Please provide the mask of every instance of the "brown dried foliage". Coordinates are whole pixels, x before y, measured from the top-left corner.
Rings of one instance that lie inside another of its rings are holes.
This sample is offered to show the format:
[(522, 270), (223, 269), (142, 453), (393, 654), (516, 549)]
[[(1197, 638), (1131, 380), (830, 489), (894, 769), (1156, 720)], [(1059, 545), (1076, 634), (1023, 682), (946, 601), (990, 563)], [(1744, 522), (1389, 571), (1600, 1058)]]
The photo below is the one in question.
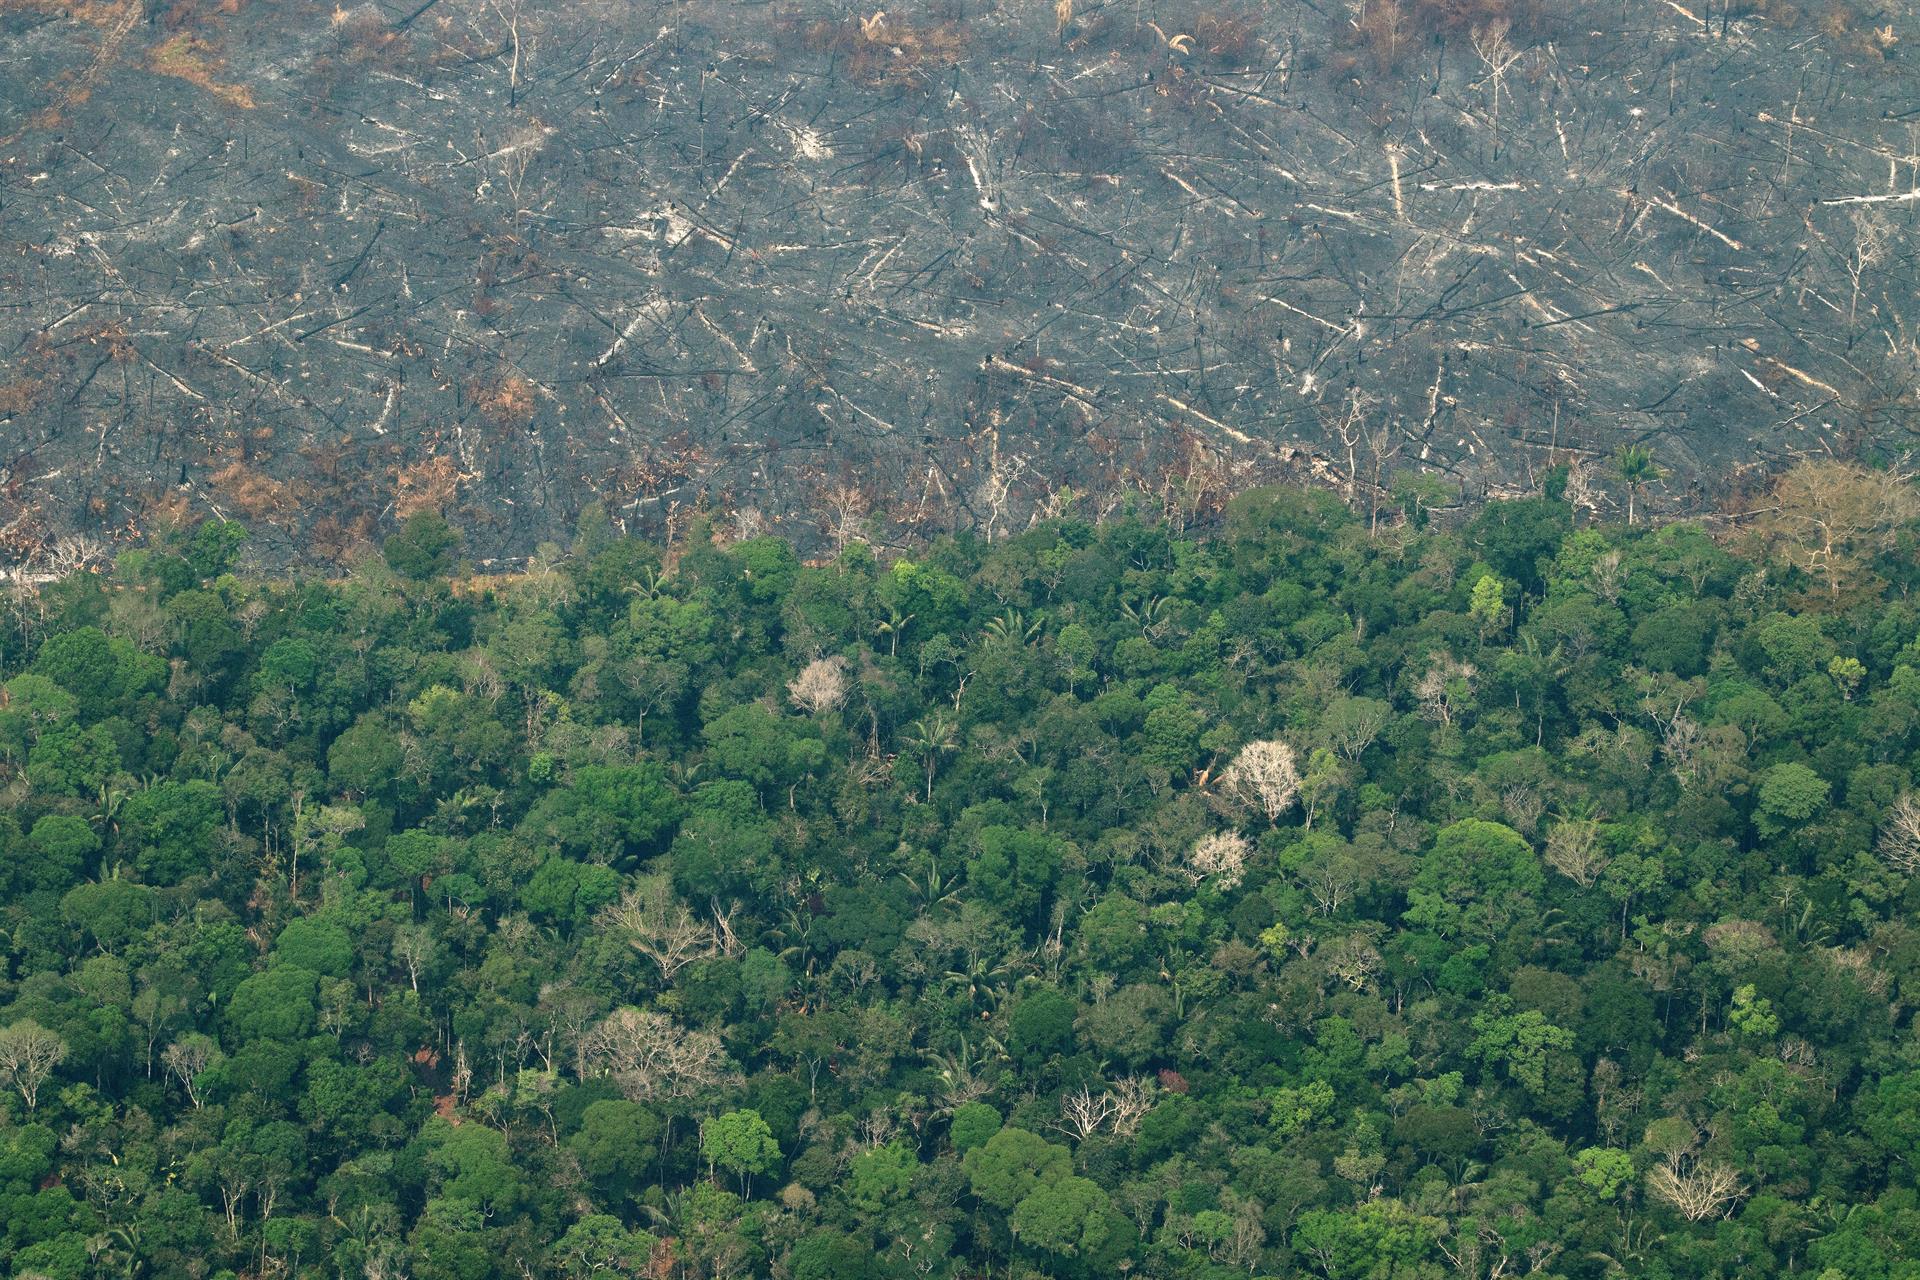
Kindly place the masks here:
[(391, 69), (402, 65), (410, 51), (409, 45), (393, 25), (372, 8), (366, 7), (350, 11), (336, 9), (332, 18), (327, 54), (314, 63), (315, 75), (331, 82), (343, 76), (351, 69), (375, 65)]
[(306, 527), (305, 539), (309, 553), (316, 559), (341, 563), (348, 561), (356, 550), (372, 543), (377, 524), (372, 515), (363, 512), (344, 520), (328, 515), (321, 516)]
[(1244, 67), (1260, 60), (1262, 45), (1257, 8), (1240, 5), (1227, 7), (1162, 5), (1155, 20), (1129, 24), (1134, 51), (1171, 59), (1176, 67), (1215, 68)]
[[(1530, 46), (1575, 35), (1602, 22), (1600, 6), (1574, 2), (1547, 3), (1543, 0), (1370, 0), (1352, 30), (1356, 42), (1378, 71), (1393, 68), (1425, 43), (1437, 37), (1463, 37), (1505, 23), (1516, 45)], [(1820, 34), (1835, 50), (1874, 65), (1885, 61), (1901, 37), (1894, 20), (1899, 10), (1881, 0), (1730, 0), (1725, 7), (1708, 6), (1716, 34), (1728, 24), (1748, 20), (1790, 30), (1813, 17)], [(1333, 66), (1351, 72), (1351, 59), (1335, 59)]]
[(0, 495), (0, 562), (23, 563), (34, 560), (49, 539), (50, 535), (39, 514), (9, 486), (9, 491)]
[(313, 212), (325, 206), (328, 200), (328, 190), (324, 184), (289, 172), (287, 178), (289, 183), (294, 189), (300, 210), (304, 212)]
[(1785, 28), (1794, 28), (1804, 19), (1804, 11), (1800, 6), (1780, 0), (1728, 0), (1724, 15), (1735, 19), (1757, 17)]
[[(1437, 38), (1464, 37), (1503, 25), (1516, 45), (1530, 45), (1565, 35), (1579, 26), (1580, 3), (1545, 4), (1540, 0), (1370, 0), (1364, 15), (1352, 26), (1354, 39), (1377, 71), (1395, 68), (1423, 45)], [(1334, 65), (1347, 72), (1353, 69), (1352, 59), (1336, 59)]]
[(139, 358), (126, 325), (118, 320), (96, 322), (82, 326), (78, 332), (77, 337), (91, 347), (104, 347), (109, 358), (117, 364), (130, 364)]
[(136, 523), (141, 528), (150, 532), (185, 528), (193, 516), (191, 500), (185, 493), (172, 489), (148, 497)]
[(1819, 20), (1819, 28), (1823, 36), (1840, 50), (1870, 63), (1885, 61), (1899, 38), (1894, 22), (1875, 22), (1876, 17), (1889, 16), (1884, 6), (1875, 6), (1873, 16), (1865, 16), (1852, 5), (1836, 3), (1828, 7)]
[(1411, 51), (1418, 38), (1407, 6), (1400, 0), (1379, 0), (1368, 6), (1364, 17), (1355, 24), (1355, 33), (1367, 52), (1375, 69), (1385, 71), (1396, 67)]
[(923, 88), (934, 74), (959, 62), (968, 44), (967, 29), (961, 21), (933, 16), (914, 17), (877, 10), (869, 17), (854, 14), (844, 21), (823, 21), (812, 24), (804, 33), (805, 43), (814, 50), (834, 53), (841, 72), (855, 80), (873, 87)]
[(11, 416), (28, 412), (37, 405), (44, 390), (44, 385), (38, 378), (22, 377), (0, 385), (0, 417)]
[(1505, 21), (1515, 31), (1528, 31), (1542, 18), (1542, 6), (1534, 0), (1415, 0), (1411, 7), (1416, 23), (1425, 31), (1433, 33), (1464, 33)]
[(622, 477), (622, 485), (631, 490), (650, 493), (682, 485), (706, 466), (708, 458), (704, 450), (688, 441), (683, 434), (663, 443), (666, 453), (649, 452), (645, 457), (635, 459), (625, 470)]
[(913, 120), (885, 120), (874, 122), (861, 148), (858, 175), (861, 182), (872, 186), (893, 178), (905, 181), (930, 173), (941, 173), (961, 167), (963, 163), (948, 130), (916, 128)]
[(1828, 460), (1808, 460), (1781, 474), (1774, 483), (1771, 507), (1757, 510), (1749, 532), (1766, 555), (1805, 574), (1815, 590), (1809, 593), (1809, 603), (1824, 597), (1831, 608), (1878, 591), (1883, 584), (1872, 563), (1875, 557), (1896, 547), (1901, 528), (1920, 515), (1920, 499), (1908, 478), (1854, 464)]
[(499, 426), (521, 426), (532, 419), (535, 409), (535, 398), (533, 385), (523, 375), (509, 371), (495, 378), (468, 384), (467, 394), (484, 416)]
[(92, 26), (107, 27), (123, 16), (126, 10), (126, 3), (113, 3), (108, 0), (0, 0), (0, 13), (8, 11), (55, 14)]
[(1729, 0), (1722, 20), (1754, 19), (1784, 30), (1792, 30), (1812, 18), (1816, 30), (1837, 52), (1853, 55), (1871, 66), (1886, 61), (1901, 37), (1896, 19), (1909, 16), (1912, 9), (1889, 0), (1789, 0)]
[(1209, 61), (1223, 65), (1244, 66), (1256, 59), (1260, 44), (1258, 29), (1254, 19), (1245, 14), (1225, 11), (1206, 11), (1195, 16), (1191, 28), (1196, 54)]
[(394, 481), (396, 518), (402, 521), (421, 511), (444, 513), (456, 499), (460, 475), (453, 459), (446, 456), (434, 456), (397, 469)]
[(224, 102), (239, 109), (252, 109), (256, 103), (246, 86), (220, 83), (215, 77), (226, 65), (210, 42), (198, 36), (180, 34), (167, 39), (150, 51), (147, 61), (148, 69), (156, 74), (179, 79), (195, 85)]
[(192, 26), (216, 25), (225, 18), (238, 14), (245, 6), (247, 0), (197, 0), (174, 0), (160, 16), (160, 23), (166, 30), (177, 31)]
[(286, 485), (236, 460), (214, 474), (211, 481), (217, 492), (237, 511), (249, 519), (278, 525), (288, 518), (293, 508), (289, 500)]

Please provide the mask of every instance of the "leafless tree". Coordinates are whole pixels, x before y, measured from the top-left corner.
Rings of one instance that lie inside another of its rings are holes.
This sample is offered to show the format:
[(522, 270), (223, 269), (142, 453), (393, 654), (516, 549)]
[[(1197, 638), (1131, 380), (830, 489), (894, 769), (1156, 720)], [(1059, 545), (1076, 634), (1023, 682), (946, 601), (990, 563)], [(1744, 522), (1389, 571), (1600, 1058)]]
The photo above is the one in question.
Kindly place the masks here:
[(451, 1092), (457, 1103), (464, 1104), (470, 1092), (473, 1078), (472, 1066), (464, 1045), (464, 1039), (456, 1040), (454, 1064), (450, 1079)]
[(1020, 455), (1004, 454), (997, 448), (997, 441), (989, 454), (987, 472), (972, 494), (971, 504), (977, 520), (989, 541), (993, 540), (1001, 524), (1008, 519), (1009, 507), (1016, 484), (1027, 470), (1027, 459)]
[(1499, 123), (1501, 99), (1504, 92), (1504, 76), (1522, 57), (1508, 39), (1510, 24), (1503, 18), (1473, 29), (1470, 35), (1472, 48), (1487, 70), (1483, 80), (1489, 85), (1491, 131), (1495, 156), (1499, 154)]
[(601, 1008), (600, 1002), (593, 994), (567, 982), (555, 982), (542, 988), (537, 1006), (543, 1020), (543, 1033), (537, 1046), (547, 1070), (554, 1070), (556, 1061), (570, 1055), (575, 1073), (583, 1077), (587, 1074), (583, 1044)]
[(1290, 746), (1277, 740), (1258, 740), (1245, 745), (1220, 777), (1221, 791), (1244, 807), (1262, 812), (1272, 824), (1297, 801), (1301, 781), (1296, 754)]
[(53, 541), (45, 556), (45, 571), (57, 578), (63, 578), (103, 559), (110, 552), (108, 544), (89, 534), (62, 535)]
[(1149, 1077), (1130, 1075), (1115, 1081), (1112, 1086), (1113, 1112), (1111, 1122), (1112, 1131), (1117, 1137), (1130, 1138), (1136, 1134), (1144, 1117), (1156, 1105), (1158, 1090), (1156, 1082)]
[(616, 670), (616, 677), (632, 699), (638, 713), (635, 735), (636, 744), (643, 737), (645, 716), (670, 706), (685, 686), (688, 671), (680, 664), (644, 655), (635, 655), (620, 663)]
[(1617, 549), (1612, 549), (1597, 557), (1590, 568), (1594, 591), (1597, 596), (1608, 603), (1617, 603), (1624, 583), (1623, 554)]
[(1196, 883), (1210, 878), (1225, 889), (1240, 883), (1251, 849), (1249, 841), (1237, 831), (1214, 832), (1201, 838), (1190, 851), (1186, 860), (1186, 874)]
[(507, 198), (516, 232), (523, 228), (531, 206), (529, 199), (528, 173), (546, 143), (551, 130), (534, 120), (516, 131), (503, 143), (487, 152), (494, 177)]
[(489, 6), (505, 29), (510, 55), (508, 66), (510, 106), (517, 106), (522, 78), (524, 51), (522, 35), (522, 0), (489, 0)]
[(1391, 718), (1391, 707), (1379, 699), (1346, 697), (1337, 700), (1330, 706), (1321, 721), (1320, 730), (1336, 751), (1350, 762), (1355, 762), (1376, 739)]
[(435, 950), (435, 942), (431, 931), (421, 925), (407, 925), (397, 930), (392, 945), (392, 954), (407, 970), (411, 988), (416, 993), (419, 989), (418, 981), (421, 973), (432, 960)]
[(1614, 1143), (1619, 1132), (1639, 1110), (1643, 1101), (1643, 1091), (1629, 1087), (1624, 1083), (1625, 1073), (1618, 1063), (1609, 1058), (1603, 1057), (1596, 1061), (1591, 1075), (1590, 1086), (1594, 1101), (1594, 1113), (1600, 1129), (1609, 1144)]
[(602, 909), (601, 925), (623, 938), (632, 948), (656, 964), (664, 981), (670, 981), (687, 965), (715, 954), (720, 944), (714, 927), (701, 921), (673, 895), (671, 887), (664, 877), (648, 876), (629, 886), (618, 901)]
[(1361, 882), (1363, 869), (1359, 860), (1343, 847), (1309, 857), (1297, 870), (1297, 877), (1321, 916), (1333, 916), (1350, 899)]
[(1876, 847), (1880, 857), (1901, 874), (1910, 876), (1920, 872), (1920, 796), (1910, 792), (1901, 795), (1890, 808)]
[(826, 521), (828, 535), (833, 539), (835, 555), (842, 553), (851, 542), (867, 540), (862, 532), (862, 522), (870, 514), (871, 504), (864, 490), (853, 484), (839, 483), (830, 486), (823, 492), (821, 500), (828, 517)]
[(251, 1171), (255, 1166), (251, 1162), (243, 1163), (237, 1160), (225, 1160), (218, 1167), (217, 1180), (223, 1211), (229, 1227), (230, 1239), (238, 1241), (238, 1220), (245, 1197), (253, 1188), (254, 1183)]
[[(1257, 1201), (1245, 1198), (1232, 1206), (1232, 1232), (1220, 1250), (1228, 1261), (1252, 1274), (1256, 1270), (1266, 1238), (1263, 1206)], [(1227, 1196), (1223, 1196), (1223, 1204), (1231, 1203)]]
[(860, 1119), (857, 1127), (858, 1141), (863, 1149), (872, 1150), (886, 1144), (899, 1129), (898, 1121), (887, 1109), (876, 1109)]
[(1648, 1172), (1648, 1186), (1653, 1195), (1666, 1202), (1692, 1222), (1726, 1216), (1746, 1193), (1748, 1183), (1735, 1168), (1716, 1161), (1698, 1160), (1688, 1154), (1674, 1153)]
[(297, 797), (295, 803), (294, 838), (290, 846), (290, 892), (297, 900), (300, 883), (300, 859), (303, 852), (319, 858), (339, 848), (347, 836), (365, 827), (365, 817), (351, 804), (325, 805), (306, 809)]
[(1801, 463), (1780, 476), (1773, 489), (1774, 506), (1761, 514), (1755, 529), (1778, 557), (1825, 585), (1831, 599), (1873, 577), (1869, 563), (1871, 555), (1892, 545), (1896, 530), (1920, 509), (1920, 498), (1907, 477), (1843, 462), (1822, 460)]
[(838, 983), (845, 983), (849, 991), (856, 996), (863, 990), (879, 980), (881, 971), (878, 963), (871, 954), (856, 948), (848, 948), (840, 951), (834, 958), (827, 971), (828, 980)]
[(740, 904), (737, 900), (723, 910), (716, 899), (710, 899), (710, 910), (713, 917), (713, 933), (718, 950), (729, 957), (737, 956), (745, 949), (732, 924), (733, 915), (739, 910)]
[(1087, 1085), (1083, 1084), (1063, 1094), (1061, 1101), (1061, 1119), (1053, 1124), (1055, 1129), (1083, 1141), (1107, 1125), (1114, 1115), (1115, 1105), (1113, 1096), (1107, 1092), (1094, 1093)]
[(1684, 787), (1694, 785), (1723, 771), (1715, 768), (1716, 764), (1723, 763), (1713, 751), (1715, 730), (1705, 729), (1696, 721), (1684, 715), (1676, 718), (1663, 732), (1663, 748), (1677, 777)]
[(168, 1072), (176, 1078), (197, 1110), (204, 1104), (201, 1089), (202, 1078), (209, 1069), (219, 1064), (223, 1057), (216, 1043), (208, 1036), (198, 1033), (189, 1033), (162, 1050), (161, 1059)]
[(1436, 654), (1426, 672), (1413, 687), (1422, 717), (1445, 728), (1451, 727), (1471, 693), (1477, 670), (1472, 664), (1455, 659), (1450, 654)]
[(1854, 235), (1844, 265), (1851, 285), (1848, 320), (1850, 326), (1857, 322), (1859, 300), (1863, 284), (1874, 267), (1885, 261), (1894, 238), (1889, 219), (1878, 210), (1861, 208), (1854, 211), (1851, 218)]
[(727, 1078), (733, 1068), (718, 1037), (708, 1032), (683, 1028), (662, 1013), (626, 1007), (616, 1011), (590, 1031), (584, 1047), (590, 1068), (605, 1073), (629, 1100), (639, 1101), (690, 1096)]
[(60, 1036), (31, 1019), (24, 1019), (0, 1030), (0, 1084), (19, 1090), (29, 1113), (36, 1109), (38, 1092), (67, 1053), (67, 1045)]
[(1585, 459), (1575, 458), (1568, 465), (1563, 497), (1566, 502), (1572, 509), (1586, 511), (1592, 516), (1599, 511), (1601, 498), (1593, 479), (1592, 469)]
[(1536, 786), (1522, 783), (1501, 790), (1500, 801), (1502, 811), (1511, 826), (1523, 832), (1532, 832), (1544, 811), (1547, 800)]
[(810, 661), (786, 687), (793, 703), (809, 713), (817, 715), (837, 709), (843, 704), (847, 694), (846, 661), (841, 655), (833, 655)]
[(1584, 888), (1591, 886), (1610, 860), (1598, 843), (1598, 822), (1587, 818), (1558, 820), (1548, 833), (1544, 857), (1547, 864)]
[(1136, 1133), (1143, 1118), (1155, 1106), (1157, 1090), (1153, 1080), (1140, 1076), (1128, 1076), (1114, 1082), (1104, 1090), (1097, 1092), (1083, 1084), (1063, 1094), (1061, 1100), (1061, 1119), (1052, 1125), (1055, 1129), (1082, 1141), (1103, 1129), (1110, 1129), (1117, 1137), (1131, 1137)]

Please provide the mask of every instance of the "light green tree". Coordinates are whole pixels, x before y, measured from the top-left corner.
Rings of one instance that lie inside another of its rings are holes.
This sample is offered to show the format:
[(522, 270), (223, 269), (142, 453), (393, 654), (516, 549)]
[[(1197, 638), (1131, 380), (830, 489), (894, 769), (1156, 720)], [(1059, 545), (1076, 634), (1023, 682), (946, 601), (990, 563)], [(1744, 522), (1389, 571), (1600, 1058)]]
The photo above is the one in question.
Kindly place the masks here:
[(1593, 1147), (1581, 1151), (1574, 1159), (1575, 1180), (1603, 1200), (1613, 1200), (1632, 1182), (1635, 1172), (1632, 1158), (1628, 1152), (1613, 1147)]
[(1322, 746), (1311, 750), (1299, 788), (1299, 799), (1305, 818), (1304, 829), (1311, 831), (1317, 818), (1331, 806), (1347, 785), (1347, 772), (1334, 752)]
[(1734, 991), (1728, 1017), (1729, 1024), (1740, 1034), (1757, 1039), (1766, 1039), (1778, 1033), (1780, 1023), (1770, 1000), (1758, 995), (1754, 984), (1741, 984)]
[(962, 1162), (974, 1195), (984, 1203), (1009, 1211), (1038, 1188), (1069, 1175), (1072, 1167), (1071, 1153), (1066, 1147), (1050, 1143), (1038, 1135), (1019, 1128), (1003, 1128), (981, 1146), (968, 1150)]
[(702, 1151), (709, 1163), (710, 1171), (716, 1166), (741, 1178), (744, 1192), (750, 1197), (752, 1175), (767, 1172), (781, 1157), (770, 1127), (758, 1111), (742, 1108), (707, 1120), (701, 1130)]
[(1097, 1253), (1118, 1227), (1109, 1195), (1089, 1178), (1068, 1176), (1038, 1188), (1017, 1205), (1010, 1221), (1014, 1235), (1027, 1245), (1072, 1257)]
[(1504, 583), (1491, 573), (1480, 576), (1472, 589), (1469, 606), (1469, 616), (1477, 625), (1483, 642), (1488, 640), (1504, 626), (1507, 614), (1504, 596)]
[(1553, 1050), (1571, 1050), (1574, 1044), (1574, 1033), (1549, 1023), (1538, 1010), (1530, 1009), (1512, 1012), (1510, 998), (1502, 996), (1491, 999), (1486, 1010), (1474, 1016), (1471, 1023), (1476, 1035), (1469, 1052), (1491, 1066), (1498, 1065), (1513, 1079), (1534, 1093), (1545, 1090), (1548, 1059)]

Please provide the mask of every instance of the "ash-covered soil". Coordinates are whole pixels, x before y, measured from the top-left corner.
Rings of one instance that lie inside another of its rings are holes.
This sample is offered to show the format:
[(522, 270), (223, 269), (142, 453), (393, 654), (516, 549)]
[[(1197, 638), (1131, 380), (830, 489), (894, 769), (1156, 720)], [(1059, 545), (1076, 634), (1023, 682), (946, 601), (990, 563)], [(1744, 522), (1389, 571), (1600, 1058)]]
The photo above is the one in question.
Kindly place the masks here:
[(816, 543), (967, 525), (1004, 533), (1074, 490), (1085, 510), (1137, 490), (1188, 513), (1253, 480), (1306, 470), (1365, 499), (1423, 473), (1464, 499), (1527, 485), (1549, 461), (1604, 460), (1629, 441), (1651, 444), (1670, 476), (1650, 500), (1671, 510), (1705, 503), (1736, 469), (1810, 452), (1898, 454), (1912, 444), (1920, 314), (1915, 229), (1920, 213), (1920, 24), (1906, 4), (1703, 0), (1278, 0), (1274, 3), (916, 4), (876, 13), (820, 4), (471, 0), (345, 5), (235, 0), (0, 0), (0, 525), (14, 561), (208, 510), (247, 520), (270, 556), (337, 557), (423, 505), (444, 510), (480, 558), (516, 556), (564, 533), (593, 495), (630, 525), (659, 531), (703, 508)]

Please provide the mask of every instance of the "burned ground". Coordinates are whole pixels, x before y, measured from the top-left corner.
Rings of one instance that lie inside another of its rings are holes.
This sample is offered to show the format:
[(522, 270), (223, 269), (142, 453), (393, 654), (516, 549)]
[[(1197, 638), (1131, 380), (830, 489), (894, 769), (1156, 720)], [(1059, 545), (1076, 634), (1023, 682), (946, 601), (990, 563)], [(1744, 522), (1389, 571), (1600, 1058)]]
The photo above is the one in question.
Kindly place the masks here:
[(658, 531), (705, 507), (827, 546), (858, 525), (884, 538), (962, 524), (1004, 533), (1073, 492), (1101, 505), (1132, 489), (1188, 512), (1253, 479), (1306, 470), (1364, 500), (1418, 474), (1467, 499), (1532, 483), (1543, 467), (1649, 443), (1670, 475), (1654, 504), (1702, 504), (1737, 469), (1808, 452), (1901, 453), (1915, 424), (1920, 127), (1911, 62), (1920, 27), (1902, 5), (1652, 0), (1538, 4), (1482, 0), (1286, 0), (1268, 5), (935, 3), (866, 14), (823, 5), (467, 0), (352, 7), (236, 0), (0, 0), (0, 517), (9, 558), (41, 557), (62, 535), (125, 536), (194, 510), (246, 518), (270, 557), (337, 557), (421, 506), (445, 510), (482, 559), (522, 554), (564, 531), (593, 494), (626, 523)]

